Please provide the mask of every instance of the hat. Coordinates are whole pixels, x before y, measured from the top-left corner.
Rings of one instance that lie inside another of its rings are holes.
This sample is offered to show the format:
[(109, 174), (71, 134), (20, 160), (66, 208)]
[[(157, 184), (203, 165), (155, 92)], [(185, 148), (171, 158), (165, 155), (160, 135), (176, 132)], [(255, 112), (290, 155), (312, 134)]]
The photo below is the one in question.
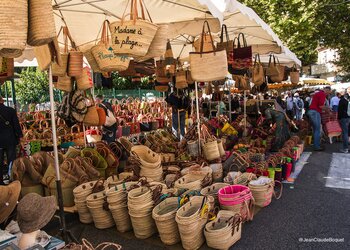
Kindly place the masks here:
[(45, 226), (49, 222), (53, 216), (56, 210), (56, 198), (53, 196), (43, 197), (35, 193), (29, 193), (21, 199), (18, 205), (17, 210), (17, 221), (19, 226), (22, 233), (30, 233), (39, 230)]
[(295, 97), (299, 97), (299, 93), (295, 93), (294, 96)]
[(19, 196), (20, 195), (21, 185), (19, 181), (15, 181), (10, 184), (6, 186), (0, 186), (0, 223), (4, 222), (14, 209), (16, 207)]

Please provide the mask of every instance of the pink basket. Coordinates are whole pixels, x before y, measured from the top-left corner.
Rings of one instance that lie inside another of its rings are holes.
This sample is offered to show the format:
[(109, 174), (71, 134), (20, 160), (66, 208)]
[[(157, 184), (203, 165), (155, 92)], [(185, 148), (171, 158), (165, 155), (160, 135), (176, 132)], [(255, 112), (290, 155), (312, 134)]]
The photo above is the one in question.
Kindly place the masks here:
[(240, 204), (246, 201), (251, 200), (252, 196), (252, 194), (249, 188), (249, 187), (241, 185), (231, 185), (221, 188), (218, 192), (218, 196), (219, 202), (221, 205), (228, 206), (232, 206)]

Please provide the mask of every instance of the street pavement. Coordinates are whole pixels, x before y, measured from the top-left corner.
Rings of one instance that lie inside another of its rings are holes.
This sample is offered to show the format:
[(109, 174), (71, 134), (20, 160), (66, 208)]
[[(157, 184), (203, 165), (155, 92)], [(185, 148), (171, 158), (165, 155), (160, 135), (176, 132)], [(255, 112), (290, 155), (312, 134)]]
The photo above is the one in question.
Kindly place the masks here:
[[(259, 211), (251, 222), (244, 224), (241, 240), (230, 249), (350, 249), (350, 188), (349, 184), (350, 178), (350, 155), (338, 154), (339, 144), (326, 145), (326, 152), (313, 152), (293, 185), (285, 183), (281, 200), (273, 200), (269, 206)], [(162, 244), (158, 235), (145, 240), (139, 240), (135, 238), (132, 232), (121, 234), (114, 228), (106, 230), (98, 230), (92, 225), (84, 225), (78, 222), (77, 215), (67, 215), (67, 224), (73, 235), (79, 239), (86, 238), (95, 246), (99, 243), (106, 241), (111, 241), (122, 245), (124, 249), (136, 250), (147, 249), (182, 249), (181, 244), (169, 247)], [(49, 225), (47, 230), (52, 233), (57, 233), (58, 221)], [(205, 244), (200, 249), (209, 249)], [(337, 185), (337, 179), (341, 180), (341, 184)], [(332, 162), (333, 169), (329, 170)], [(337, 188), (332, 187), (336, 184)]]

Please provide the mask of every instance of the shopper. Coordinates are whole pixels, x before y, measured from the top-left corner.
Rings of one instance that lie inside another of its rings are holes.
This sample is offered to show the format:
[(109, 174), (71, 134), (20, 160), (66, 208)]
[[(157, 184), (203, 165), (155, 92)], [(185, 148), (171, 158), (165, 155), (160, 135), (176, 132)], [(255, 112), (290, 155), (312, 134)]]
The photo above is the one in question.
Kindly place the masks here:
[(349, 147), (349, 137), (348, 137), (350, 121), (350, 113), (349, 98), (349, 94), (345, 93), (344, 92), (341, 96), (338, 107), (338, 118), (340, 121), (341, 126), (342, 130), (342, 134), (343, 146), (341, 150), (339, 150), (343, 153), (348, 153)]
[(293, 120), (294, 119), (295, 111), (294, 99), (291, 92), (289, 91), (287, 92), (286, 103), (286, 113), (291, 120)]
[(166, 98), (166, 102), (172, 107), (172, 126), (173, 132), (180, 140), (184, 137), (185, 133), (185, 122), (186, 112), (190, 107), (189, 97), (182, 91), (184, 90), (177, 90), (175, 94), (175, 92), (173, 92)]
[(302, 119), (303, 112), (304, 108), (304, 104), (303, 100), (299, 97), (299, 93), (295, 93), (294, 96), (295, 115), (297, 121)]
[(322, 110), (329, 112), (328, 108), (325, 104), (327, 95), (331, 92), (331, 88), (328, 86), (321, 90), (317, 91), (313, 96), (308, 115), (312, 123), (313, 130), (314, 150), (317, 151), (322, 151), (325, 149), (320, 145), (321, 137), (321, 114)]
[[(274, 140), (272, 145), (271, 146), (271, 151), (276, 152), (280, 150), (283, 146), (286, 141), (290, 138), (289, 124), (287, 120), (286, 115), (284, 112), (278, 111), (271, 107), (266, 109), (263, 113), (265, 116), (266, 121), (265, 124), (269, 125), (273, 124), (275, 128), (274, 132), (275, 140)], [(265, 129), (267, 130), (271, 127), (269, 126)]]
[[(102, 140), (106, 141), (107, 143), (111, 143), (116, 141), (116, 139), (117, 125), (116, 120), (112, 125), (108, 126), (103, 125), (102, 128)], [(104, 100), (104, 99), (103, 95), (97, 95), (95, 99), (96, 104), (101, 108), (103, 108), (106, 114), (106, 116), (109, 116), (111, 120), (115, 119), (113, 112), (113, 109), (111, 104)]]
[(335, 96), (332, 97), (330, 101), (330, 106), (332, 110), (332, 111), (336, 112), (338, 111), (338, 107), (340, 99), (340, 95), (341, 96), (339, 92), (336, 92)]
[(277, 96), (276, 100), (277, 102), (283, 110), (286, 110), (286, 103), (283, 101), (281, 96)]
[(5, 153), (6, 155), (8, 167), (16, 158), (16, 146), (19, 144), (20, 140), (23, 136), (21, 128), (15, 109), (5, 106), (3, 98), (0, 95), (0, 184), (3, 184), (3, 177), (4, 157)]

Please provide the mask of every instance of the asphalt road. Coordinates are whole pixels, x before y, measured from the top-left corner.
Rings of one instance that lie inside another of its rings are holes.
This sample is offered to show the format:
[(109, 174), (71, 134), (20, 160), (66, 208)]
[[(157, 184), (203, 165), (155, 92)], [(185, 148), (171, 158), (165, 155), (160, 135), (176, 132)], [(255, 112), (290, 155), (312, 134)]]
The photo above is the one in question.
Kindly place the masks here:
[[(313, 152), (293, 186), (285, 184), (281, 200), (275, 200), (267, 207), (263, 209), (255, 216), (253, 221), (245, 224), (243, 228), (241, 240), (230, 249), (346, 249), (350, 249), (350, 189), (331, 188), (325, 187), (333, 152), (337, 152), (340, 147), (340, 143), (326, 146), (326, 152)], [(163, 245), (158, 236), (145, 240), (137, 240), (131, 232), (123, 234), (117, 232), (115, 228), (104, 230), (98, 230), (92, 225), (84, 225), (79, 222), (76, 215), (67, 215), (67, 224), (74, 236), (79, 239), (86, 238), (94, 245), (106, 241), (111, 241), (121, 244), (124, 249), (182, 249), (181, 244), (169, 247)], [(57, 233), (58, 222), (54, 221), (47, 229), (51, 233)], [(208, 249), (205, 243), (201, 249)], [(325, 241), (344, 241), (342, 242), (323, 242)], [(350, 161), (346, 166), (350, 169)], [(307, 242), (309, 241), (322, 241), (320, 242)]]

